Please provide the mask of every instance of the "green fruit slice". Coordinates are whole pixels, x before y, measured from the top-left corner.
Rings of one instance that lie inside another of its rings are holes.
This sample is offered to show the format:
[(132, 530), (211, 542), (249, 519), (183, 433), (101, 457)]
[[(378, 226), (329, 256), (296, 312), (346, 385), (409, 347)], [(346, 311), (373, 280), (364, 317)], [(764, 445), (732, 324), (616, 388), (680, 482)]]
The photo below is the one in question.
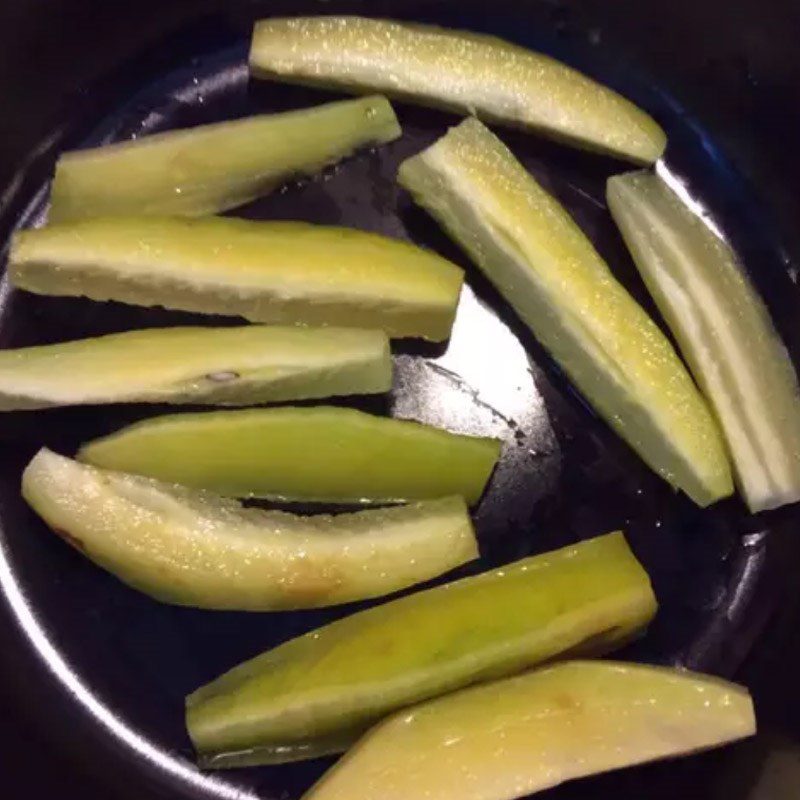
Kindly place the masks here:
[(538, 185), (500, 140), (473, 117), (455, 128), (430, 148), (401, 165), (400, 180), (476, 262), (605, 420), (634, 448), (651, 468), (703, 507), (732, 493), (733, 485), (721, 431), (709, 409), (666, 337), (611, 273), (604, 261), (561, 205)]
[(41, 294), (79, 296), (212, 314), (238, 315), (255, 322), (379, 328), (394, 336), (418, 336), (439, 341), (450, 335), (463, 276), (462, 271), (434, 253), (385, 237), (355, 230), (293, 222), (257, 222), (228, 218), (189, 219), (148, 217), (112, 217), (85, 220), (19, 232), (14, 238), (10, 259), (10, 276), (17, 287)]
[(187, 698), (187, 727), (204, 764), (223, 767), (296, 760), (342, 750), (373, 722), (395, 709), (476, 682), (511, 674), (566, 653), (605, 652), (639, 634), (654, 615), (657, 605), (647, 576), (619, 532), (521, 561), (502, 569), (418, 593), (350, 616), (288, 642), (237, 667)]
[(22, 496), (50, 527), (88, 557), (130, 585), (165, 602), (213, 609), (262, 610), (307, 608), (333, 605), (383, 595), (436, 576), (478, 556), (474, 533), (463, 499), (451, 498), (335, 516), (323, 515), (309, 517), (245, 507), (235, 501), (138, 476), (101, 470), (42, 449), (23, 474)]
[(666, 145), (666, 134), (652, 118), (623, 97), (560, 62), (495, 37), (435, 27), (356, 17), (312, 17), (262, 20), (255, 25), (250, 56), (251, 72), (258, 77), (357, 91), (379, 90), (392, 96), (533, 130), (559, 140), (642, 163), (652, 163), (662, 155)]
[(174, 328), (134, 331), (58, 344), (0, 351), (0, 411), (69, 405), (144, 402), (149, 403), (240, 405), (363, 393), (388, 392), (392, 378), (392, 366), (387, 337), (382, 332), (354, 329), (252, 326), (225, 328)]
[(157, 134), (137, 140), (63, 154), (57, 163), (51, 198), (50, 221), (108, 215), (180, 215), (197, 216), (229, 209), (265, 195), (293, 176), (314, 173), (365, 146), (392, 141), (401, 135), (401, 129), (387, 99), (377, 96), (351, 101), (337, 102), (303, 110), (255, 117)]
[(756, 512), (800, 500), (800, 398), (795, 370), (765, 308), (730, 246), (717, 235), (656, 174), (636, 173), (613, 177), (608, 184), (608, 203), (644, 280), (663, 314), (696, 378), (714, 408), (728, 443), (739, 485), (751, 511)]
[(377, 417), (351, 409), (329, 407), (287, 408), (172, 415), (147, 420), (82, 446), (78, 459), (100, 467), (139, 474), (232, 496), (331, 502), (364, 502), (430, 499), (460, 494), (471, 504), (478, 501), (499, 457), (500, 441), (463, 436), (413, 422)]
[(529, 674), (470, 689), (398, 713), (372, 730), (306, 794), (304, 800), (401, 800), (512, 800), (577, 778), (656, 760), (704, 750), (752, 735), (756, 729), (752, 700), (745, 688), (697, 673), (630, 664), (577, 661), (556, 665)]

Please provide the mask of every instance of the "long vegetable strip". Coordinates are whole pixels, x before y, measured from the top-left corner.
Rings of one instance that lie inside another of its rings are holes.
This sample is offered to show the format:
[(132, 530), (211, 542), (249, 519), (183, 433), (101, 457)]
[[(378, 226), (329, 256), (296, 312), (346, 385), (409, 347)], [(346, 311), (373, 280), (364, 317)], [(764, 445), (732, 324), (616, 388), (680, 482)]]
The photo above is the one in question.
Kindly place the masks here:
[(727, 440), (740, 488), (752, 512), (769, 509), (800, 500), (800, 399), (795, 371), (764, 305), (746, 275), (731, 247), (706, 225), (657, 175), (642, 172), (613, 177), (608, 184), (608, 204), (643, 278), (670, 327), (694, 375), (715, 409)]

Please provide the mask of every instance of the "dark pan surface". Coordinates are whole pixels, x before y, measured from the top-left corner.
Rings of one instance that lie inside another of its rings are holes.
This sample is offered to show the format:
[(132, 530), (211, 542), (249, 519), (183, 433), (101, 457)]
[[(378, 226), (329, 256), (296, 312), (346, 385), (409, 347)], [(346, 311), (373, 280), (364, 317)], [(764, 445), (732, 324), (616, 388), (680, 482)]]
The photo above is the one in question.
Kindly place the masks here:
[[(303, 181), (233, 213), (255, 219), (296, 219), (375, 230), (433, 248), (465, 267), (468, 278), (452, 339), (446, 347), (401, 343), (396, 348), (396, 381), (389, 398), (350, 403), (468, 433), (499, 436), (505, 441), (502, 462), (475, 517), (484, 558), (456, 574), (473, 572), (622, 527), (653, 580), (662, 609), (646, 638), (621, 655), (647, 662), (677, 664), (730, 676), (737, 669), (775, 602), (793, 546), (786, 531), (798, 522), (796, 508), (752, 517), (736, 499), (702, 511), (651, 473), (576, 395), (555, 366), (479, 273), (393, 182), (399, 161), (435, 140), (456, 117), (399, 105), (404, 138), (376, 152), (362, 153), (312, 180)], [(84, 757), (100, 760), (165, 796), (296, 799), (330, 761), (201, 776), (191, 765), (192, 753), (183, 726), (183, 695), (238, 662), (353, 609), (266, 615), (203, 612), (161, 605), (121, 585), (50, 534), (18, 497), (20, 471), (41, 444), (70, 455), (81, 441), (166, 409), (142, 407), (95, 407), (0, 415), (0, 439), (5, 454), (0, 467), (0, 577), (8, 614), (21, 628), (14, 665), (22, 688), (36, 698), (37, 712), (77, 744)], [(248, 81), (245, 38), (237, 28), (215, 21), (185, 29), (156, 54), (142, 56), (79, 107), (63, 132), (33, 157), (21, 202), (4, 207), (3, 227), (39, 224), (46, 207), (46, 178), (60, 149), (126, 139), (166, 129), (328, 101), (337, 95)], [(757, 202), (699, 123), (668, 94), (604, 50), (602, 38), (589, 33), (578, 41), (561, 37), (557, 18), (550, 27), (525, 27), (516, 16), (440, 10), (413, 18), (492, 32), (564, 58), (627, 94), (660, 118), (671, 139), (667, 168), (683, 178), (741, 252), (795, 358), (800, 352), (795, 277)], [(549, 144), (533, 136), (500, 131), (502, 137), (531, 170), (569, 208), (623, 282), (644, 306), (655, 312), (604, 206), (605, 177), (627, 166)], [(234, 322), (164, 311), (33, 296), (11, 291), (4, 281), (0, 295), (0, 345), (5, 347), (57, 341), (98, 333), (165, 324)], [(540, 796), (564, 798), (687, 796), (711, 765), (730, 757), (729, 751), (667, 766), (659, 765), (571, 785)]]

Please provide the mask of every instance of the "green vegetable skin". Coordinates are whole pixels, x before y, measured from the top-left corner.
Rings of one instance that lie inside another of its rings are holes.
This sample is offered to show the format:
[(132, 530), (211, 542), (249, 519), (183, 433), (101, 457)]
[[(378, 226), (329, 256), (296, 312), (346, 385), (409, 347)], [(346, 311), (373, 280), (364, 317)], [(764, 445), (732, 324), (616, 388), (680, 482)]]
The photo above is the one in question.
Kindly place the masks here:
[(608, 204), (647, 286), (675, 336), (694, 375), (713, 406), (725, 434), (741, 490), (753, 513), (800, 500), (800, 403), (796, 373), (766, 309), (740, 265), (735, 254), (656, 174), (634, 173), (612, 178), (608, 184)]
[(477, 545), (465, 504), (460, 497), (347, 514), (304, 517), (282, 512), (242, 507), (238, 502), (137, 476), (100, 470), (42, 449), (24, 471), (22, 496), (53, 530), (95, 562), (129, 584), (165, 602), (214, 609), (248, 610), (252, 611), (320, 607), (383, 595), (428, 579), (477, 557)]
[(351, 409), (330, 407), (283, 408), (173, 415), (150, 419), (83, 446), (78, 459), (100, 467), (150, 476), (162, 480), (241, 497), (253, 496), (289, 500), (352, 502), (414, 500), (459, 495), (474, 504), (480, 497), (500, 454), (500, 441), (458, 435), (417, 423), (374, 416)]
[(226, 328), (176, 328), (141, 330), (58, 344), (0, 351), (0, 411), (68, 405), (130, 402), (238, 405), (361, 393), (388, 392), (393, 375), (388, 340), (383, 332), (340, 328), (312, 329), (252, 326)]
[(655, 613), (656, 603), (647, 575), (631, 553), (621, 533), (614, 533), (410, 596), (356, 614), (288, 642), (236, 668), (187, 698), (187, 727), (204, 764), (221, 767), (298, 760), (345, 749), (368, 726), (392, 710), (476, 682), (511, 674), (568, 652), (593, 653), (609, 651), (640, 633)]
[(194, 220), (164, 217), (112, 217), (84, 220), (16, 233), (10, 256), (10, 273), (14, 286), (41, 294), (87, 297), (212, 314), (238, 315), (255, 322), (337, 325), (383, 329), (393, 337), (418, 336), (439, 341), (449, 336), (463, 279), (462, 271), (438, 255), (397, 240), (355, 230), (293, 222), (259, 222), (217, 217)]
[(294, 175), (315, 173), (364, 146), (392, 141), (401, 135), (401, 129), (387, 99), (377, 96), (352, 101), (336, 102), (304, 110), (261, 116), (157, 134), (133, 141), (67, 153), (58, 160), (51, 196), (50, 221), (62, 221), (85, 217), (132, 214), (197, 216), (230, 209), (268, 193)]
[(623, 97), (556, 60), (491, 36), (421, 25), (355, 17), (314, 17), (264, 20), (255, 25), (250, 56), (251, 73), (258, 77), (357, 91), (380, 90), (390, 95), (536, 131), (559, 140), (641, 163), (652, 163), (663, 154), (667, 136), (654, 120)]
[(402, 164), (399, 178), (417, 201), (431, 213), (476, 262), (601, 415), (657, 473), (704, 506), (732, 493), (733, 485), (723, 440), (715, 419), (665, 336), (615, 278), (583, 233), (556, 200), (544, 191), (498, 139), (475, 118), (465, 121), (424, 152)]
[(691, 672), (621, 663), (576, 661), (553, 666), (528, 674), (463, 691), (396, 714), (371, 731), (305, 795), (304, 800), (407, 800), (508, 800), (528, 795), (580, 777), (711, 748), (755, 734), (756, 726), (751, 697), (743, 687)]

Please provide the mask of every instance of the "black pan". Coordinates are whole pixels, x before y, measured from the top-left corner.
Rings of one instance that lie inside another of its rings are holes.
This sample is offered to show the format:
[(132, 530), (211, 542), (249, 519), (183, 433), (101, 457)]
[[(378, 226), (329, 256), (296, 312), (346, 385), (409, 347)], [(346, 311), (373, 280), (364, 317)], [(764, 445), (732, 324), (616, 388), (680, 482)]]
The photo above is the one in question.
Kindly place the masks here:
[[(800, 60), (796, 47), (800, 12), (793, 2), (734, 0), (575, 2), (226, 2), (12, 2), (0, 3), (0, 243), (15, 227), (36, 224), (45, 212), (49, 174), (60, 151), (183, 126), (321, 102), (335, 95), (248, 81), (245, 59), (251, 20), (272, 13), (371, 13), (492, 32), (559, 57), (628, 95), (658, 118), (671, 137), (666, 163), (689, 184), (741, 253), (797, 364), (800, 355), (798, 251), (790, 236), (797, 213)], [(794, 637), (788, 611), (800, 565), (800, 508), (750, 516), (738, 499), (701, 511), (651, 473), (584, 403), (502, 300), (393, 181), (398, 163), (439, 136), (455, 117), (400, 105), (403, 139), (234, 212), (255, 219), (300, 219), (382, 232), (435, 248), (467, 269), (468, 282), (449, 347), (402, 345), (397, 349), (395, 387), (390, 397), (361, 406), (505, 440), (504, 458), (476, 515), (483, 559), (460, 573), (475, 571), (622, 527), (653, 580), (662, 607), (647, 637), (621, 654), (629, 659), (691, 667), (751, 682), (766, 729), (790, 726), (797, 704), (782, 673), (790, 670)], [(295, 800), (328, 765), (329, 761), (204, 775), (195, 770), (182, 716), (184, 695), (239, 661), (353, 609), (266, 615), (204, 612), (161, 605), (123, 586), (49, 533), (18, 497), (22, 466), (43, 443), (70, 454), (78, 443), (163, 409), (140, 407), (102, 407), (0, 415), (3, 457), (0, 469), (0, 681), (3, 695), (0, 758), (2, 796), (220, 798)], [(655, 312), (604, 206), (604, 179), (624, 165), (506, 131), (502, 135), (529, 168), (565, 203), (628, 288), (651, 313)], [(541, 795), (550, 798), (745, 797), (766, 739), (704, 756), (588, 780)], [(0, 295), (0, 347), (42, 343), (137, 327), (190, 322), (225, 322), (183, 314), (14, 293), (3, 283)]]

